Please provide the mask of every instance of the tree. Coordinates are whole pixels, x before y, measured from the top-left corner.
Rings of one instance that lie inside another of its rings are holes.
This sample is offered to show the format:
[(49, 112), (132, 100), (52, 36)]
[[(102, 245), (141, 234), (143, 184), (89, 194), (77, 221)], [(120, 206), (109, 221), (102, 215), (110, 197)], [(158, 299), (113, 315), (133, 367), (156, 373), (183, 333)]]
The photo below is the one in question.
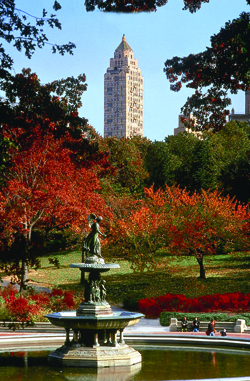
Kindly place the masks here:
[(248, 203), (250, 199), (250, 178), (249, 174), (250, 156), (250, 125), (246, 122), (229, 122), (218, 135), (219, 138), (224, 149), (224, 153), (221, 159), (223, 162), (218, 179), (218, 188), (221, 189), (224, 195), (228, 194), (231, 198), (235, 197), (239, 202)]
[(156, 256), (155, 257), (156, 252), (161, 246), (161, 240), (158, 239), (157, 228), (159, 225), (159, 220), (160, 216), (155, 213), (152, 213), (149, 208), (144, 205), (139, 205), (139, 207), (129, 215), (119, 220), (112, 224), (108, 244), (107, 251), (115, 257), (119, 257), (125, 259), (129, 262), (132, 269), (139, 272), (148, 271), (153, 271), (157, 263)]
[[(73, 54), (73, 49), (75, 48), (75, 44), (71, 42), (61, 45), (49, 42), (44, 30), (45, 25), (52, 28), (62, 29), (62, 25), (54, 13), (48, 17), (48, 13), (44, 8), (41, 16), (33, 15), (26, 10), (16, 8), (16, 0), (2, 0), (0, 4), (0, 37), (4, 39), (7, 43), (11, 44), (19, 51), (24, 50), (26, 56), (30, 58), (37, 48), (42, 48), (45, 44), (52, 46), (52, 53), (59, 52), (62, 56), (66, 53)], [(127, 12), (150, 11), (155, 11), (158, 7), (166, 4), (168, 0), (127, 0), (123, 2), (116, 0), (85, 0), (85, 6), (87, 11), (93, 11), (96, 7), (101, 10), (106, 11)], [(0, 45), (0, 79), (7, 79), (9, 75), (9, 71), (12, 67), (13, 61), (9, 54), (6, 51), (2, 43)], [(210, 1), (208, 0), (183, 0), (184, 4), (184, 9), (188, 10), (192, 13), (199, 9), (202, 3)], [(53, 11), (57, 12), (62, 8), (59, 1), (55, 0), (53, 6)]]
[[(30, 59), (36, 48), (41, 48), (46, 44), (51, 45), (53, 54), (57, 51), (63, 56), (66, 52), (73, 54), (74, 44), (70, 42), (64, 45), (52, 44), (49, 42), (43, 28), (46, 25), (52, 28), (56, 28), (60, 29), (62, 28), (61, 24), (54, 14), (52, 14), (47, 18), (47, 11), (43, 9), (41, 18), (30, 14), (24, 10), (16, 8), (16, 4), (15, 0), (2, 0), (0, 4), (0, 38), (4, 39), (7, 43), (12, 44), (19, 51), (24, 50), (26, 56)], [(0, 45), (0, 81), (6, 80), (9, 76), (9, 71), (12, 67), (13, 61), (9, 54), (6, 51), (2, 43)], [(52, 10), (57, 11), (61, 9), (61, 5), (55, 0)]]
[(141, 138), (139, 135), (131, 138), (125, 138), (119, 139), (116, 137), (101, 139), (99, 140), (100, 150), (107, 153), (109, 162), (114, 171), (114, 175), (106, 180), (113, 189), (113, 190), (119, 194), (124, 193), (135, 195), (143, 193), (144, 180), (147, 178), (148, 174), (144, 167), (144, 159), (148, 145), (150, 144), (150, 141), (145, 138)]
[[(5, 265), (14, 261), (16, 273), (21, 279), (21, 289), (26, 286), (27, 279), (28, 265), (33, 257), (32, 246), (32, 235), (35, 228), (43, 229), (47, 232), (56, 229), (62, 229), (68, 227), (79, 234), (86, 224), (86, 216), (94, 211), (99, 214), (110, 215), (104, 201), (97, 192), (100, 188), (98, 179), (94, 173), (89, 170), (74, 165), (71, 159), (71, 151), (65, 147), (63, 138), (55, 140), (52, 133), (44, 133), (42, 128), (36, 127), (36, 138), (24, 149), (12, 148), (12, 163), (6, 184), (1, 190), (0, 197), (0, 213), (1, 217), (0, 232), (0, 240), (1, 262)], [(19, 260), (22, 264), (20, 269)]]
[(160, 248), (164, 249), (174, 255), (195, 256), (200, 268), (200, 278), (205, 279), (204, 256), (213, 255), (223, 250), (227, 252), (237, 250), (249, 250), (250, 245), (249, 234), (249, 215), (247, 205), (243, 205), (227, 197), (223, 198), (219, 192), (205, 192), (189, 194), (186, 190), (174, 187), (166, 187), (165, 192), (161, 189), (154, 191), (152, 187), (145, 190), (146, 201), (128, 218), (120, 220), (111, 230), (112, 234), (111, 244), (113, 248), (131, 262), (133, 266), (142, 270), (153, 267), (155, 263), (155, 255)]
[(0, 103), (0, 111), (1, 115), (0, 128), (0, 164), (4, 174), (11, 160), (8, 153), (13, 145), (22, 149), (26, 149), (36, 138), (36, 128), (40, 126), (44, 134), (48, 133), (52, 133), (55, 138), (65, 137), (65, 144), (74, 144), (74, 149), (76, 153), (80, 145), (87, 142), (83, 138), (91, 134), (85, 119), (78, 116), (78, 110), (81, 105), (81, 95), (86, 90), (85, 75), (80, 75), (76, 78), (71, 77), (43, 85), (41, 85), (40, 81), (36, 74), (32, 73), (30, 69), (23, 69), (22, 73), (11, 76), (7, 82), (3, 83), (1, 88), (5, 93), (6, 97), (4, 101)]
[(245, 250), (249, 249), (250, 242), (248, 233), (249, 215), (246, 206), (240, 204), (236, 201), (230, 200), (229, 196), (222, 198), (220, 194), (216, 191), (210, 193), (203, 191), (201, 195), (194, 194), (191, 196), (186, 193), (185, 190), (181, 191), (178, 189), (167, 189), (168, 195), (172, 200), (174, 211), (174, 217), (168, 231), (168, 237), (169, 249), (173, 254), (182, 255), (191, 255), (195, 257), (200, 267), (200, 278), (205, 280), (204, 256), (216, 254), (222, 250), (226, 251)]
[(213, 191), (217, 189), (225, 196), (229, 194), (231, 198), (235, 197), (238, 201), (246, 203), (249, 201), (249, 161), (250, 139), (250, 128), (248, 122), (232, 121), (225, 125), (223, 129), (215, 134), (209, 132), (205, 134), (202, 140), (193, 134), (189, 133), (183, 133), (165, 138), (165, 142), (154, 142), (149, 145), (147, 151), (145, 158), (145, 168), (149, 173), (149, 177), (145, 181), (148, 187), (154, 185), (154, 190), (160, 189), (165, 189), (166, 185), (170, 186), (175, 185), (192, 193), (196, 191), (200, 193), (202, 189)]
[(173, 169), (171, 165), (172, 163), (172, 156), (168, 145), (164, 142), (156, 141), (151, 143), (148, 147), (144, 162), (144, 165), (150, 176), (146, 180), (147, 186), (151, 186), (154, 185), (154, 189), (156, 190), (160, 188), (164, 188), (166, 183), (169, 185), (172, 185), (174, 180), (173, 177)]
[(197, 157), (203, 143), (204, 142), (200, 140), (193, 134), (188, 133), (179, 133), (178, 135), (165, 138), (165, 142), (154, 142), (148, 147), (147, 154), (145, 158), (145, 167), (149, 173), (149, 179), (146, 180), (148, 186), (154, 185), (154, 189), (156, 190), (160, 188), (165, 189), (166, 183), (168, 186), (175, 185), (180, 185), (181, 188), (186, 188), (192, 192), (198, 188), (198, 183), (195, 175), (200, 165), (200, 163)]
[(193, 174), (197, 181), (197, 185), (196, 190), (200, 192), (201, 189), (220, 190), (224, 196), (228, 195), (232, 198), (236, 197), (237, 200), (242, 202), (247, 203), (249, 199), (248, 186), (249, 180), (247, 172), (248, 153), (250, 148), (249, 131), (249, 125), (245, 122), (237, 122), (231, 121), (225, 125), (222, 130), (215, 134), (208, 134), (206, 138), (202, 143), (196, 158), (199, 164)]
[[(49, 87), (44, 86), (41, 92), (41, 86), (34, 74), (23, 72), (23, 77), (19, 76), (13, 77), (10, 72), (13, 64), (13, 60), (2, 43), (0, 43), (0, 90), (5, 91), (6, 98), (0, 97), (0, 126), (4, 123), (9, 123), (15, 126), (15, 119), (18, 119), (12, 104), (18, 96), (29, 101), (40, 92), (38, 97), (35, 98), (41, 110), (43, 102), (47, 107), (47, 103), (49, 90), (60, 96), (65, 92), (65, 97), (69, 97), (68, 106), (72, 105), (72, 101), (79, 104), (81, 95), (86, 88), (86, 83), (83, 88), (81, 81), (85, 82), (85, 75), (80, 75), (78, 79), (68, 78), (65, 80), (55, 81), (49, 85)], [(23, 10), (16, 8), (16, 4), (15, 0), (2, 0), (0, 3), (0, 37), (6, 42), (13, 45), (19, 51), (24, 50), (26, 56), (30, 58), (37, 48), (41, 48), (46, 44), (51, 45), (53, 54), (57, 51), (63, 56), (66, 52), (73, 55), (74, 44), (70, 42), (64, 45), (52, 44), (49, 42), (43, 28), (46, 25), (52, 28), (56, 28), (61, 29), (61, 24), (53, 13), (47, 18), (47, 12), (44, 8), (41, 17), (34, 16)], [(9, 157), (6, 153), (9, 143), (8, 139), (4, 141), (0, 140), (0, 149), (2, 150), (0, 160), (0, 167), (5, 166), (5, 160)], [(58, 11), (61, 7), (59, 3), (55, 0), (53, 7), (54, 11)], [(74, 92), (72, 87), (78, 88), (78, 93)], [(20, 110), (25, 103), (20, 102)], [(59, 110), (54, 107), (55, 114)], [(71, 86), (73, 97), (71, 94), (70, 88)], [(34, 84), (31, 90), (31, 84)], [(53, 105), (56, 106), (56, 101)]]
[[(164, 71), (171, 84), (170, 88), (174, 91), (179, 91), (183, 84), (195, 90), (194, 94), (190, 97), (182, 108), (182, 112), (186, 115), (192, 114), (196, 118), (197, 124), (189, 127), (195, 130), (211, 130), (215, 132), (221, 130), (226, 122), (226, 117), (229, 112), (225, 109), (231, 102), (227, 95), (228, 92), (235, 94), (240, 90), (244, 91), (250, 88), (249, 64), (250, 60), (250, 13), (243, 12), (239, 17), (226, 23), (224, 28), (221, 28), (220, 32), (211, 37), (211, 46), (207, 47), (205, 51), (197, 54), (191, 54), (186, 57), (174, 57), (166, 61)], [(205, 92), (201, 91), (206, 88)], [(246, 2), (250, 4), (249, 0)]]
[(172, 157), (170, 163), (165, 163), (165, 170), (172, 174), (173, 181), (172, 184), (167, 182), (168, 185), (173, 185), (178, 186), (178, 185), (182, 188), (186, 188), (188, 191), (193, 192), (198, 188), (198, 183), (197, 179), (195, 175), (200, 165), (198, 158), (199, 153), (201, 149), (203, 142), (199, 137), (193, 134), (184, 132), (186, 133), (181, 133), (176, 136), (170, 136), (164, 140), (167, 144)]
[[(36, 232), (32, 227), (44, 232), (46, 237), (51, 231), (67, 229), (74, 224), (66, 222), (60, 222), (58, 217), (45, 215), (43, 201), (53, 203), (53, 194), (51, 186), (55, 187), (56, 167), (54, 162), (54, 174), (51, 182), (49, 178), (50, 162), (52, 166), (52, 157), (47, 158), (46, 144), (50, 144), (55, 151), (58, 143), (62, 152), (58, 159), (60, 163), (59, 173), (63, 174), (63, 166), (70, 162), (67, 183), (60, 185), (63, 197), (70, 197), (70, 187), (80, 187), (93, 202), (83, 198), (75, 201), (75, 205), (82, 201), (82, 210), (84, 210), (84, 202), (88, 203), (90, 209), (85, 208), (85, 219), (89, 212), (98, 211), (98, 203), (94, 206), (94, 200), (101, 200), (99, 204), (105, 205), (104, 201), (96, 192), (100, 192), (99, 181), (97, 177), (101, 178), (112, 170), (108, 161), (106, 152), (99, 151), (98, 136), (92, 127), (88, 126), (86, 119), (78, 117), (78, 109), (81, 105), (81, 95), (86, 89), (85, 76), (81, 75), (77, 78), (70, 77), (66, 79), (42, 85), (36, 74), (27, 69), (20, 74), (10, 77), (10, 81), (3, 85), (6, 95), (7, 110), (0, 126), (0, 139), (2, 151), (1, 162), (2, 171), (0, 179), (3, 193), (7, 192), (9, 196), (3, 199), (3, 208), (6, 220), (13, 214), (13, 219), (18, 218), (13, 213), (19, 210), (24, 213), (9, 187), (15, 173), (18, 178), (15, 182), (16, 186), (12, 192), (17, 192), (20, 203), (23, 196), (18, 193), (21, 189), (20, 178), (22, 171), (21, 167), (17, 167), (17, 159), (27, 167), (25, 178), (29, 183), (24, 186), (26, 194), (31, 193), (26, 202), (43, 207), (41, 213), (31, 208), (28, 224), (26, 228), (20, 223), (17, 229), (7, 226), (3, 228), (2, 244), (3, 260), (9, 262), (8, 256), (14, 264), (14, 270), (21, 274), (23, 286), (25, 282), (26, 260), (33, 260), (32, 253), (34, 242), (31, 238)], [(35, 162), (40, 169), (39, 163), (43, 163), (43, 154), (48, 161), (44, 178), (35, 179), (37, 184), (41, 180), (43, 185), (48, 187), (49, 191), (44, 189), (40, 194), (36, 192), (35, 197), (42, 196), (41, 200), (33, 198), (34, 194), (30, 187), (30, 178), (35, 173), (41, 173), (32, 166)], [(83, 183), (76, 185), (73, 168), (78, 173)], [(63, 199), (63, 203), (73, 210), (74, 207), (69, 200)], [(92, 196), (88, 196), (87, 188), (93, 182)], [(9, 208), (9, 199), (13, 196), (15, 200), (13, 208)], [(17, 244), (22, 250), (22, 256), (16, 255)], [(21, 257), (24, 268), (19, 269), (18, 264)], [(36, 161), (32, 159), (36, 152), (40, 154)], [(62, 211), (69, 219), (69, 213)], [(65, 161), (61, 155), (65, 152)], [(81, 177), (84, 172), (87, 179)], [(47, 198), (43, 198), (46, 193)], [(21, 230), (21, 225), (25, 231)]]
[[(96, 7), (101, 10), (105, 11), (118, 12), (123, 12), (128, 13), (133, 12), (148, 11), (146, 12), (156, 11), (158, 7), (165, 5), (169, 0), (128, 0), (124, 1), (114, 0), (105, 0), (107, 1), (99, 0), (85, 0), (86, 11), (94, 11)], [(208, 3), (210, 0), (183, 0), (184, 6), (183, 10), (188, 10), (192, 13), (196, 12), (200, 8), (202, 3)]]

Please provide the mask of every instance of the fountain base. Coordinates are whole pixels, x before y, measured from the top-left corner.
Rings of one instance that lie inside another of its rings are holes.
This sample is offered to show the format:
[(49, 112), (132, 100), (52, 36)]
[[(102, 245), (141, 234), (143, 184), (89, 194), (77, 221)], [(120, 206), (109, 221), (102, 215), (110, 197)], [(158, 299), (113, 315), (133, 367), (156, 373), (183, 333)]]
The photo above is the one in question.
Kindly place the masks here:
[(69, 347), (65, 345), (57, 349), (49, 355), (48, 359), (50, 364), (58, 366), (77, 367), (99, 368), (104, 367), (108, 367), (127, 366), (136, 364), (141, 362), (141, 354), (137, 351), (131, 347), (125, 344), (119, 344), (115, 347), (100, 346), (96, 347)]

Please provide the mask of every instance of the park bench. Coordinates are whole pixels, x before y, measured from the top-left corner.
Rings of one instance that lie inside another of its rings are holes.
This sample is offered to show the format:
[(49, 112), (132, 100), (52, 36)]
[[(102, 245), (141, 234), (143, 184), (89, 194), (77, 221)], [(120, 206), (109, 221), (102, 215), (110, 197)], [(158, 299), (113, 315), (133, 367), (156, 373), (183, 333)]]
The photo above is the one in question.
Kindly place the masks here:
[[(247, 331), (247, 327), (244, 319), (237, 319), (236, 322), (216, 322), (215, 325), (215, 330), (219, 332), (225, 328), (228, 332), (242, 333), (245, 331)], [(169, 327), (170, 332), (175, 332), (182, 331), (181, 321), (178, 321), (177, 318), (171, 318), (170, 321), (170, 329)], [(206, 332), (206, 331), (208, 327), (209, 321), (200, 321), (200, 327), (199, 332)], [(193, 330), (192, 325), (192, 321), (188, 321), (188, 326), (187, 330), (188, 332), (192, 332)]]

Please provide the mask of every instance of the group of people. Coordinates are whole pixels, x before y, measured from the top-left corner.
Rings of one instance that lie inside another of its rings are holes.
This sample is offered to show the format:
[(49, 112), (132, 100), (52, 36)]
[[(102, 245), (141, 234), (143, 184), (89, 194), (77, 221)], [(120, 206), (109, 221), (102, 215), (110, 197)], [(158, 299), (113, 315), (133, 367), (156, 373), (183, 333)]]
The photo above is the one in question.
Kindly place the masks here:
[[(210, 336), (214, 336), (216, 331), (215, 328), (215, 321), (213, 318), (208, 325), (208, 327), (206, 331), (206, 335)], [(193, 332), (199, 332), (200, 326), (200, 322), (197, 317), (195, 317), (192, 323), (192, 328)], [(188, 328), (188, 322), (186, 317), (184, 317), (181, 323), (182, 328), (182, 332), (187, 332)], [(227, 336), (225, 327), (221, 332), (220, 331), (221, 336)]]
[[(195, 317), (193, 322), (192, 325), (193, 332), (199, 332), (200, 322), (197, 317)], [(188, 328), (188, 322), (186, 317), (184, 317), (181, 323), (182, 325), (182, 332), (186, 332)]]

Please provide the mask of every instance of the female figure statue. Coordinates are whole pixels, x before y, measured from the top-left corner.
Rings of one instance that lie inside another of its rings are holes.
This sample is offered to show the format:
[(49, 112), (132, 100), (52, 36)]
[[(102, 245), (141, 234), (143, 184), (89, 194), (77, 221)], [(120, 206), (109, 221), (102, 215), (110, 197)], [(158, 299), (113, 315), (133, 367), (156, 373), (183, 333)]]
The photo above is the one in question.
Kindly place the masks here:
[(99, 234), (104, 237), (106, 237), (106, 235), (102, 233), (101, 233), (99, 224), (102, 220), (102, 217), (96, 217), (96, 215), (92, 214), (91, 213), (88, 217), (89, 225), (91, 227), (91, 231), (88, 236), (84, 239), (83, 244), (83, 251), (89, 256), (93, 256), (95, 255), (101, 258), (102, 258), (101, 253), (101, 246), (99, 238)]

